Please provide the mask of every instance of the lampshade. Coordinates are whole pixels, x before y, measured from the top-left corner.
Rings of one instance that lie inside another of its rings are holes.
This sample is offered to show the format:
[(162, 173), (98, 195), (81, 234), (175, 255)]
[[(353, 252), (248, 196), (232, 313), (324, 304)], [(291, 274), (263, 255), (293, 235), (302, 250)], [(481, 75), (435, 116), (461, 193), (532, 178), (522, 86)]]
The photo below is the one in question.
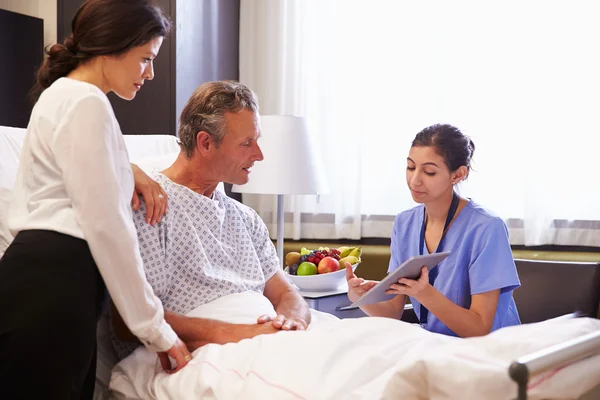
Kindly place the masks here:
[(264, 160), (256, 163), (252, 168), (249, 178), (249, 182), (243, 185), (233, 185), (232, 192), (263, 194), (318, 194), (327, 193), (328, 186), (324, 172), (321, 154), (318, 147), (312, 143), (308, 133), (305, 118), (287, 115), (263, 115), (261, 119), (261, 137), (258, 142), (263, 152)]

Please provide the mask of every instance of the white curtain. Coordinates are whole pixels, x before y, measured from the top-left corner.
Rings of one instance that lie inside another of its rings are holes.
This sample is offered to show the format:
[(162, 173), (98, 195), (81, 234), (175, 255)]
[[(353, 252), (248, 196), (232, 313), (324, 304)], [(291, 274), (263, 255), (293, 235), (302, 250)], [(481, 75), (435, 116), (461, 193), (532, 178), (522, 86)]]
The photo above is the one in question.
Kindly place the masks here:
[[(476, 144), (473, 173), (459, 191), (507, 220), (513, 244), (539, 245), (544, 244), (600, 246), (600, 129), (595, 117), (600, 106), (600, 25), (596, 20), (600, 6), (594, 1), (507, 1), (483, 2), (474, 0), (432, 1), (367, 0), (241, 0), (240, 29), (240, 80), (258, 93), (262, 114), (291, 114), (305, 116), (316, 141), (320, 143), (331, 189), (328, 195), (286, 198), (286, 238), (333, 238), (390, 237), (394, 215), (414, 205), (405, 183), (406, 158), (413, 136), (424, 127), (439, 122), (454, 124), (471, 137)], [(273, 196), (245, 196), (243, 200), (256, 209), (267, 221), (274, 221), (275, 201)], [(290, 148), (290, 162), (303, 162), (295, 159)]]

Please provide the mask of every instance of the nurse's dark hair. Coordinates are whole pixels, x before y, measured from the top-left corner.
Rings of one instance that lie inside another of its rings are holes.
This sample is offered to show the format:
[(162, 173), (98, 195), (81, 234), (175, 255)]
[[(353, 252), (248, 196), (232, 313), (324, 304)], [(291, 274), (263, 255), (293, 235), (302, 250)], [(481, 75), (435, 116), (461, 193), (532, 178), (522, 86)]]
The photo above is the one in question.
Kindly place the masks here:
[(43, 91), (58, 79), (67, 75), (78, 66), (98, 56), (108, 55), (117, 56), (123, 54), (131, 49), (146, 44), (157, 36), (165, 37), (171, 29), (171, 22), (161, 9), (149, 0), (88, 0), (80, 6), (72, 21), (72, 33), (66, 38), (62, 44), (57, 43), (44, 49), (46, 56), (36, 75), (36, 82), (30, 93), (33, 102), (35, 103)]
[(436, 151), (444, 160), (447, 166), (450, 171), (456, 171), (459, 167), (464, 166), (467, 168), (467, 176), (471, 169), (471, 163), (475, 147), (472, 140), (457, 128), (448, 124), (435, 124), (424, 129), (417, 134), (412, 143), (412, 147), (434, 147)]

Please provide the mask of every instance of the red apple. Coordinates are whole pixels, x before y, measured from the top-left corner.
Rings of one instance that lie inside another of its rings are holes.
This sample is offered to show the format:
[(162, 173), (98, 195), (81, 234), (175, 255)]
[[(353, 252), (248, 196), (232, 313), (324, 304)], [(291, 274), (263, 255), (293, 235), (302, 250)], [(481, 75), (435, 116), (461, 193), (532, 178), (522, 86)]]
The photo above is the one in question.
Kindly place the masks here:
[(325, 257), (319, 262), (318, 267), (318, 273), (321, 274), (333, 272), (337, 271), (341, 268), (340, 267), (339, 261), (332, 257)]

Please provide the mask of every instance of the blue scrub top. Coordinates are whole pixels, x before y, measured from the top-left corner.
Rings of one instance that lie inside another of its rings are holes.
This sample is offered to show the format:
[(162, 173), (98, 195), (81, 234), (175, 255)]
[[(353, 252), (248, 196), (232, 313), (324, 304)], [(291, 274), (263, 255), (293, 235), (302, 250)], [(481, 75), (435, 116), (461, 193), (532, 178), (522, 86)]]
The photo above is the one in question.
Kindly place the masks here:
[[(492, 330), (521, 323), (512, 294), (513, 290), (519, 287), (520, 283), (509, 242), (508, 231), (504, 221), (470, 200), (451, 225), (445, 235), (440, 251), (452, 251), (450, 255), (437, 266), (439, 273), (433, 285), (441, 293), (456, 304), (466, 309), (470, 308), (472, 295), (483, 293), (497, 289), (501, 291)], [(424, 206), (420, 205), (414, 208), (398, 214), (395, 220), (391, 242), (391, 257), (388, 272), (393, 271), (409, 258), (419, 254), (420, 233), (424, 215)], [(430, 331), (453, 336), (458, 336), (438, 319), (430, 310), (425, 328)], [(420, 302), (410, 297), (415, 313), (420, 316)], [(425, 244), (423, 254), (429, 253)]]

